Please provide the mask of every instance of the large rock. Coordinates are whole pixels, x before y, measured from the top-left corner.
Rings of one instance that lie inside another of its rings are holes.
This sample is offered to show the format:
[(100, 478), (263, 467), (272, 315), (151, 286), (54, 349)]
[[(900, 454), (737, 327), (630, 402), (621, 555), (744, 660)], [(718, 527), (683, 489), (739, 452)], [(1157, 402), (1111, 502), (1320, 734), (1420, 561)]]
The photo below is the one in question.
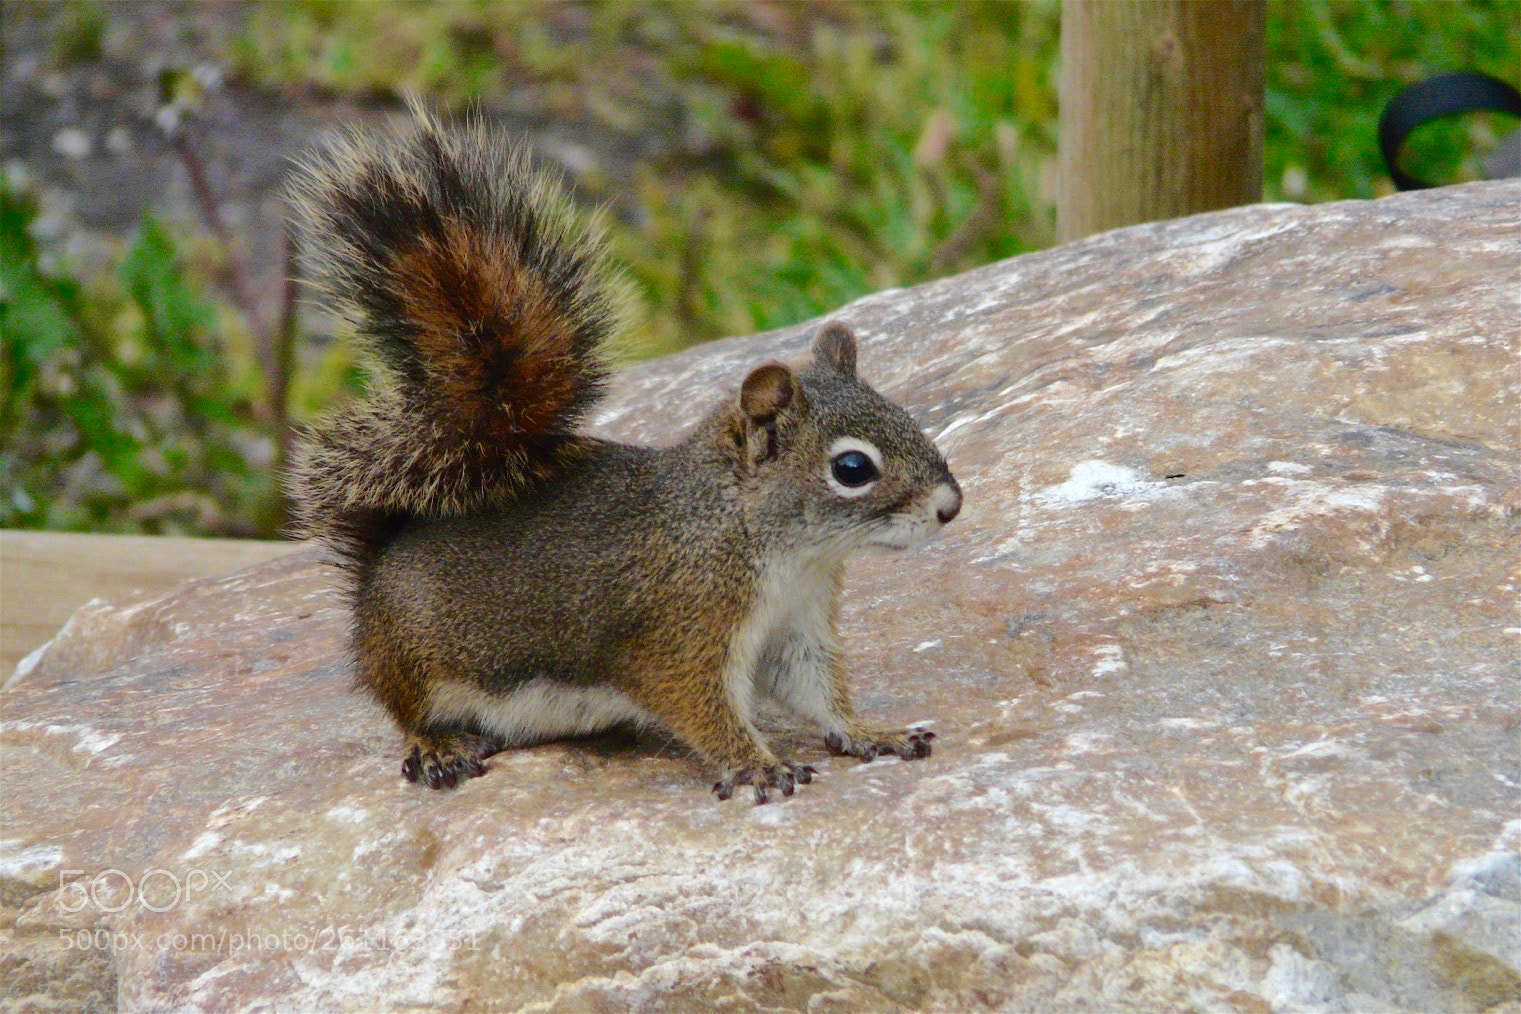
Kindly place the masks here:
[[(863, 335), (862, 372), (912, 408), (945, 450), (966, 490), (966, 510), (940, 542), (908, 556), (863, 560), (851, 570), (844, 621), (860, 708), (885, 722), (931, 722), (940, 735), (933, 758), (914, 763), (831, 760), (813, 734), (777, 734), (822, 775), (791, 800), (760, 807), (714, 801), (705, 771), (665, 738), (550, 745), (497, 756), (488, 774), (449, 794), (425, 791), (398, 778), (399, 737), (374, 706), (347, 689), (343, 614), (311, 552), (141, 603), (86, 606), (4, 694), (3, 978), (8, 1003), (165, 1008), (978, 1008), (1521, 1009), (1521, 679), (1518, 675), (1517, 287), (1521, 277), (1521, 182), (1463, 186), (1362, 204), (1254, 207), (1113, 233), (842, 309)], [(761, 358), (802, 349), (802, 328), (709, 346), (625, 372), (597, 426), (627, 439), (669, 440)]]

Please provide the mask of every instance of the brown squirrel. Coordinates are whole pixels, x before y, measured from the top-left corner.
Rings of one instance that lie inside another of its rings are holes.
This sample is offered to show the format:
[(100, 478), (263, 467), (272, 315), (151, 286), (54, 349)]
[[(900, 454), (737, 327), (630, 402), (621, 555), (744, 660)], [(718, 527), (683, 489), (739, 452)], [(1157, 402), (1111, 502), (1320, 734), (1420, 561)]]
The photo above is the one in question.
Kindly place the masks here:
[(719, 799), (748, 784), (757, 803), (811, 781), (815, 769), (777, 758), (752, 724), (752, 707), (763, 694), (821, 726), (830, 749), (866, 760), (889, 752), (907, 760), (930, 755), (932, 731), (872, 729), (853, 713), (836, 629), (844, 558), (859, 547), (907, 550), (934, 535), (960, 511), (962, 495), (942, 456), (906, 414), (856, 377), (856, 339), (838, 322), (819, 329), (808, 365), (761, 364), (682, 441), (662, 448), (618, 444), (576, 432), (608, 376), (604, 350), (619, 326), (622, 288), (595, 223), (580, 223), (560, 186), (477, 118), (462, 127), (440, 123), (414, 102), (411, 131), (382, 137), (354, 130), (301, 165), (291, 189), (310, 274), (371, 350), (376, 375), (369, 397), (306, 432), (288, 480), (299, 527), (334, 550), (351, 600), (357, 681), (385, 707), (407, 736), (402, 773), (438, 789), (484, 772), (483, 759), (507, 747), (594, 733), (622, 723), (661, 725), (720, 769)]

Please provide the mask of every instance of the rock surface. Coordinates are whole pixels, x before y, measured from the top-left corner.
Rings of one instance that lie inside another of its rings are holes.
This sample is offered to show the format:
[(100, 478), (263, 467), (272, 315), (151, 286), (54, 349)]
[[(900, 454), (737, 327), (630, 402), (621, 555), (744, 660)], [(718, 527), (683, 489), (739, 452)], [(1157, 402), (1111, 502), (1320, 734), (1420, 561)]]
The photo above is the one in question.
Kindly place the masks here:
[[(586, 1008), (1521, 1009), (1521, 624), (1515, 612), (1521, 542), (1516, 331), (1521, 260), (1521, 183), (1507, 181), (1313, 208), (1262, 206), (1125, 230), (904, 292), (881, 293), (839, 312), (863, 334), (862, 371), (936, 434), (966, 490), (966, 510), (941, 541), (907, 557), (865, 559), (851, 569), (844, 622), (860, 709), (888, 722), (930, 722), (940, 735), (934, 757), (914, 763), (830, 760), (813, 734), (777, 732), (822, 774), (791, 800), (761, 807), (713, 801), (702, 769), (662, 738), (550, 745), (498, 755), (486, 776), (444, 795), (398, 778), (398, 737), (375, 708), (346, 689), (342, 615), (311, 552), (135, 604), (87, 606), (4, 692), (0, 963), (6, 1005), (197, 1009)], [(759, 358), (801, 350), (804, 328), (701, 348), (624, 373), (596, 425), (625, 439), (668, 440)]]

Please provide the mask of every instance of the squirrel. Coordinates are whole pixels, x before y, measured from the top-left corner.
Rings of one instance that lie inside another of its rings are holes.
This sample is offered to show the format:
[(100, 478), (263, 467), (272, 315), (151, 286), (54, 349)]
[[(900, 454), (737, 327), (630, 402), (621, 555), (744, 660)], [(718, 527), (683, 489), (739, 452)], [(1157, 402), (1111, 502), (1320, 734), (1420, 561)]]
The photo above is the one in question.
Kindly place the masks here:
[(481, 114), (442, 123), (413, 99), (410, 126), (377, 133), (354, 129), (298, 164), (289, 190), (308, 275), (368, 351), (373, 378), (366, 396), (303, 432), (286, 479), (297, 529), (329, 548), (352, 609), (351, 645), (357, 683), (383, 706), (406, 736), (401, 774), (439, 789), (485, 773), (484, 759), (508, 747), (592, 734), (623, 724), (663, 727), (717, 769), (720, 800), (749, 785), (757, 804), (812, 780), (816, 769), (776, 756), (752, 723), (757, 699), (767, 697), (822, 728), (828, 749), (861, 759), (929, 757), (933, 731), (874, 729), (853, 713), (837, 626), (844, 559), (859, 548), (906, 550), (929, 539), (958, 514), (963, 496), (943, 457), (904, 410), (858, 379), (856, 338), (838, 321), (819, 328), (807, 364), (762, 363), (684, 438), (667, 447), (632, 446), (595, 438), (577, 428), (606, 385), (608, 347), (622, 326), (626, 284), (612, 266), (600, 222), (578, 216), (558, 178), (534, 167), (525, 149), (490, 129)]

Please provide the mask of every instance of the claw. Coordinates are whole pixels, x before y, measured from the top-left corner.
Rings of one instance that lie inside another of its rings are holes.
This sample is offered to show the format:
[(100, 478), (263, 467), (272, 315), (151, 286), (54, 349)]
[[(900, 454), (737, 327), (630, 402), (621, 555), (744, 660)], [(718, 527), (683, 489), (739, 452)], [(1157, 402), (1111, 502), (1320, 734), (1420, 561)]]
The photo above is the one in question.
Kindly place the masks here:
[(401, 773), (407, 781), (414, 782), (421, 780), (433, 789), (452, 788), (470, 778), (485, 774), (486, 768), (482, 759), (500, 750), (500, 745), (488, 738), (460, 733), (450, 733), (435, 737), (415, 737), (402, 763)]
[(906, 761), (928, 757), (933, 752), (929, 742), (936, 738), (935, 733), (925, 730), (907, 730), (900, 732), (864, 733), (847, 740), (844, 734), (826, 734), (825, 743), (833, 751), (857, 757), (863, 763), (869, 763), (881, 756), (891, 755)]
[(736, 771), (726, 778), (714, 784), (712, 791), (720, 801), (732, 798), (736, 787), (748, 785), (752, 788), (755, 805), (761, 805), (771, 800), (771, 789), (777, 789), (783, 797), (794, 796), (798, 784), (808, 784), (816, 772), (812, 767), (795, 765), (789, 762), (782, 762), (761, 768), (747, 768)]

